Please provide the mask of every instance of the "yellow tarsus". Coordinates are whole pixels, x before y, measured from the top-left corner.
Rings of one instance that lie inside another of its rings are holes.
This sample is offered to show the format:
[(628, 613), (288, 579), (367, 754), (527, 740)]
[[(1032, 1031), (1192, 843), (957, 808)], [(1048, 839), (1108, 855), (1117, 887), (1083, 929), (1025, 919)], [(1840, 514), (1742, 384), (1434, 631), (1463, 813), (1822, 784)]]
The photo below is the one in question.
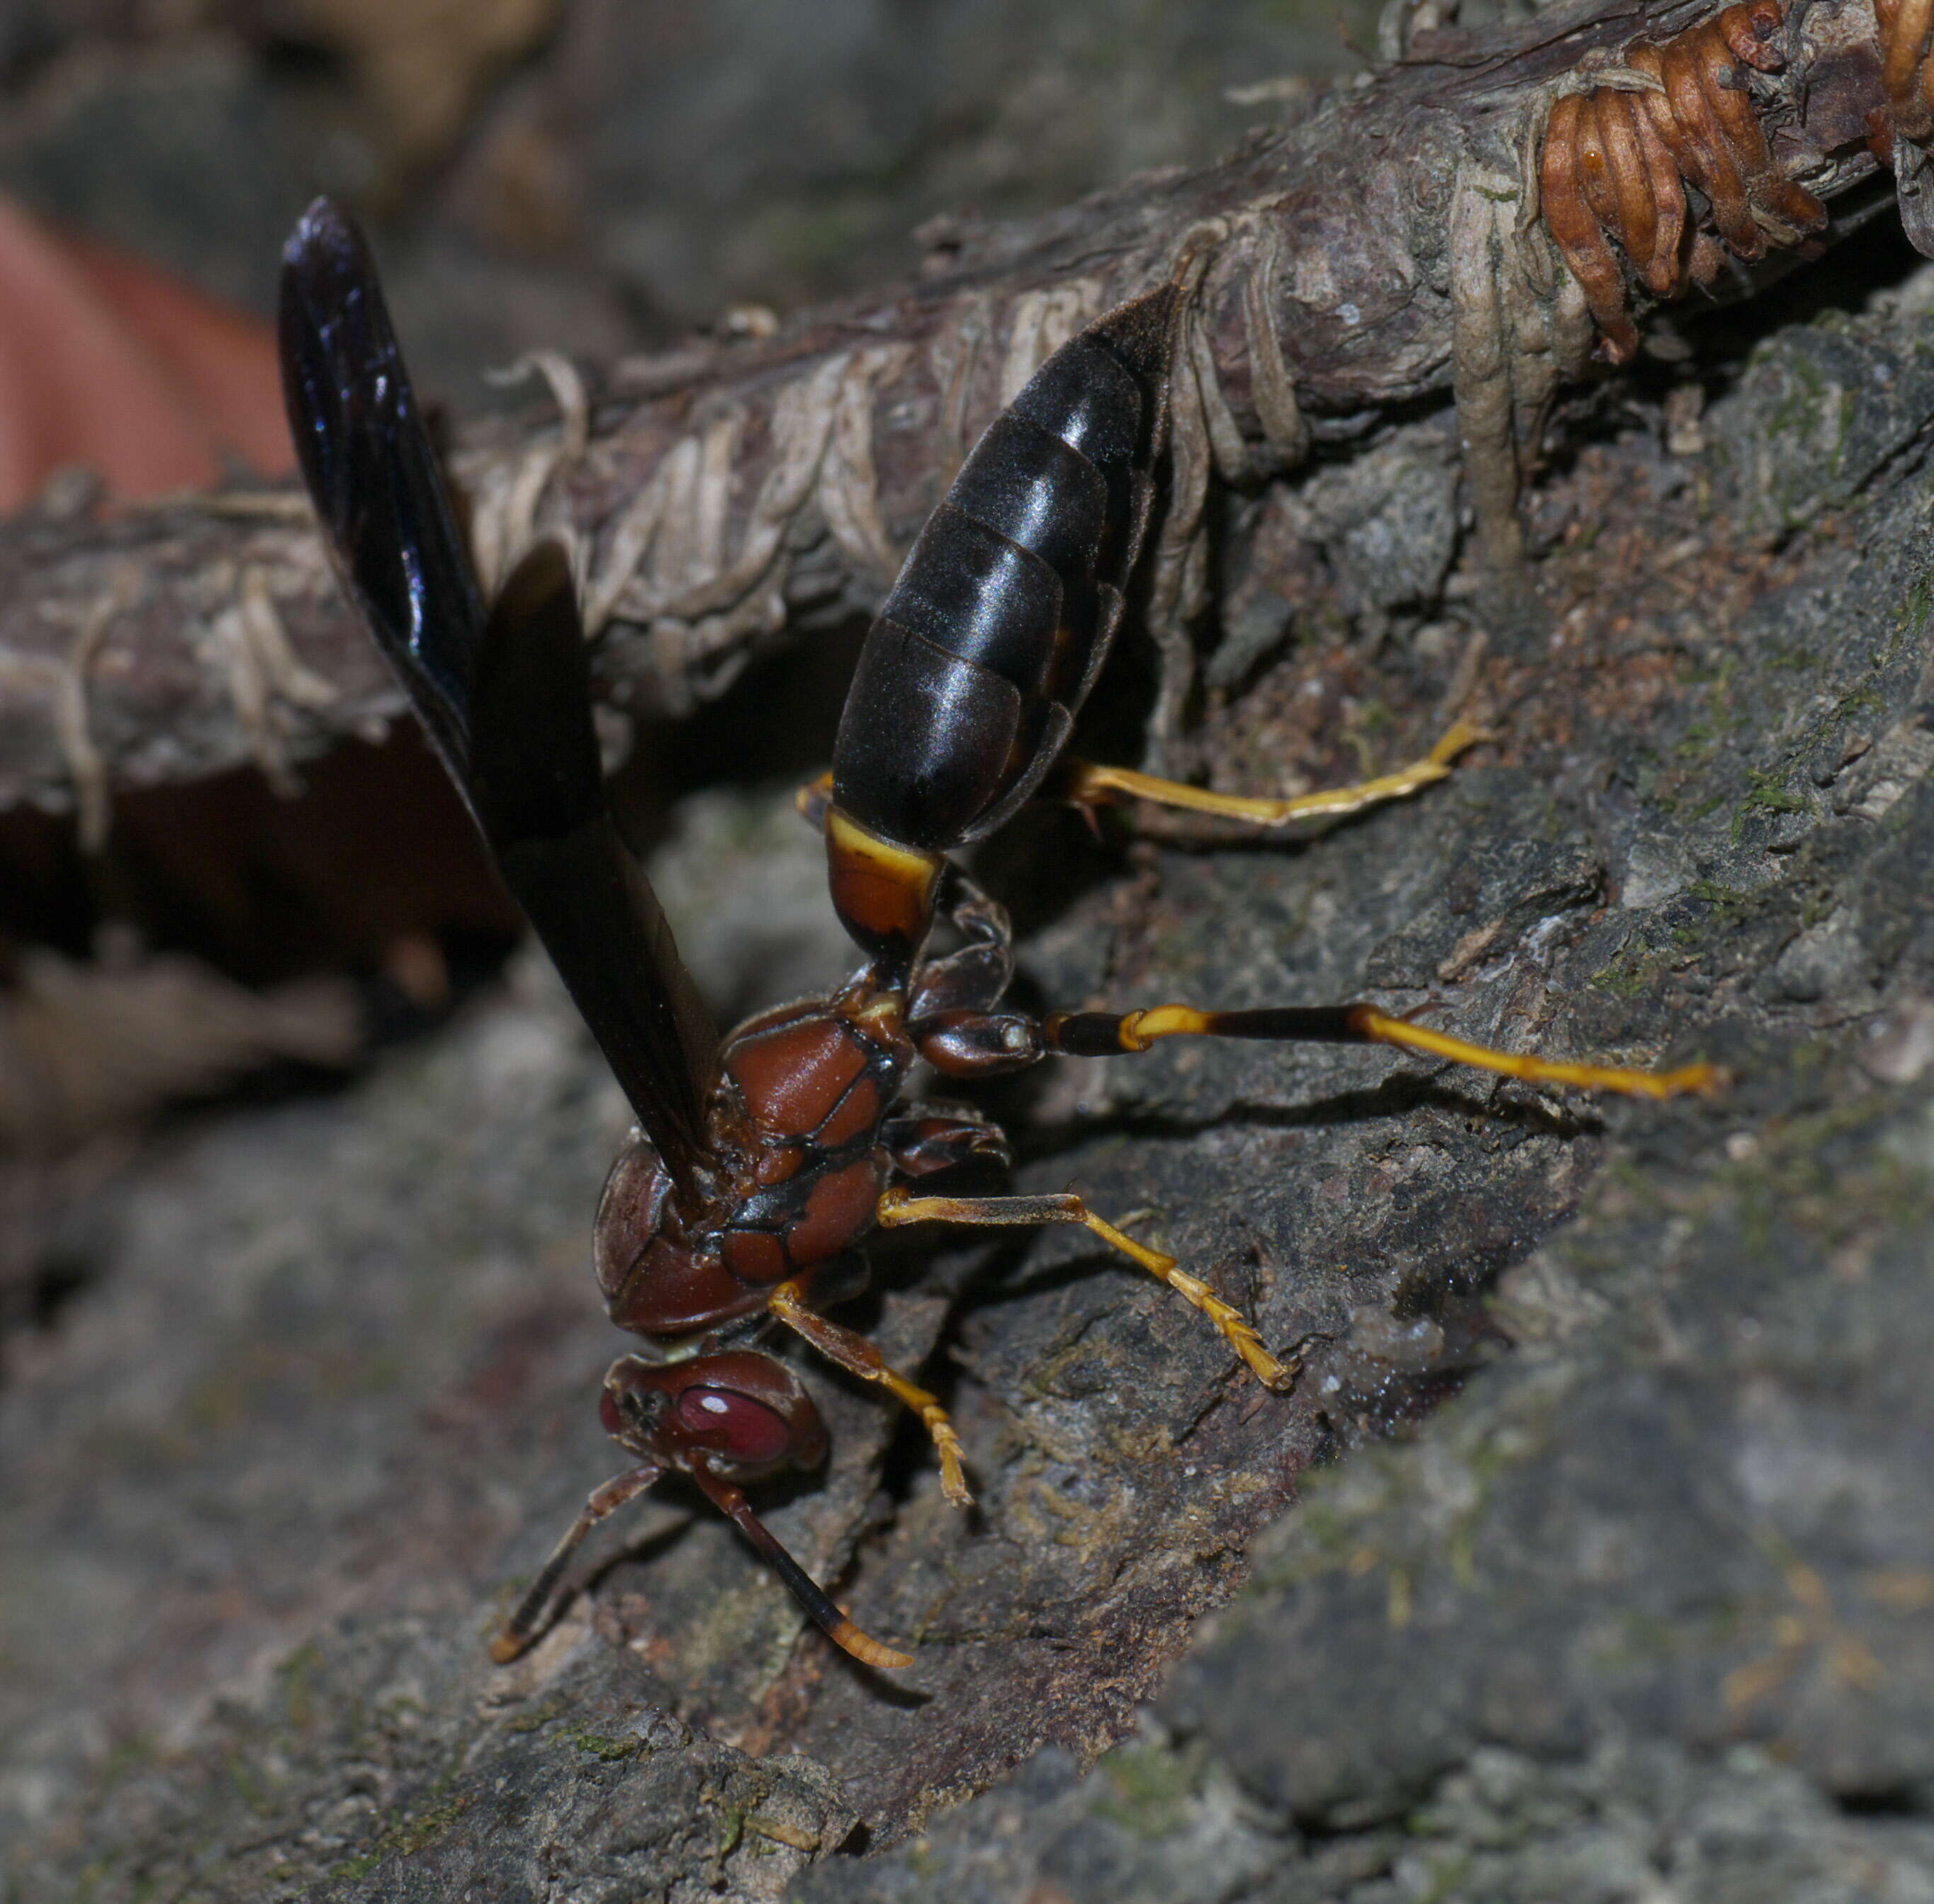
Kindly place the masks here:
[(1447, 776), (1456, 755), (1490, 737), (1482, 730), (1461, 719), (1455, 722), (1422, 761), (1351, 785), (1297, 797), (1277, 798), (1225, 794), (1122, 769), (1080, 761), (1071, 765), (1068, 796), (1078, 802), (1101, 800), (1113, 794), (1122, 794), (1155, 803), (1272, 827), (1301, 819), (1347, 815), (1384, 801), (1403, 797)]
[(1374, 1041), (1434, 1056), (1532, 1083), (1563, 1085), (1661, 1100), (1688, 1093), (1710, 1093), (1724, 1085), (1726, 1074), (1710, 1063), (1698, 1063), (1664, 1072), (1544, 1059), (1532, 1055), (1499, 1051), (1373, 1011), (1362, 1014), (1363, 1034)]

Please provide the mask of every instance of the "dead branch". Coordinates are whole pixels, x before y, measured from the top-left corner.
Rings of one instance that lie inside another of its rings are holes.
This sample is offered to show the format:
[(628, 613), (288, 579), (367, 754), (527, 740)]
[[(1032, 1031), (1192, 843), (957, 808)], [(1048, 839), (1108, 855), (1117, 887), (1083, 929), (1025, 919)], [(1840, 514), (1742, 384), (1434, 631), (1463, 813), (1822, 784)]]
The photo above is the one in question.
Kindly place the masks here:
[[(1298, 123), (1260, 134), (1215, 167), (1146, 176), (1026, 225), (953, 233), (937, 242), (913, 284), (803, 318), (772, 339), (697, 341), (672, 356), (613, 366), (588, 393), (579, 372), (540, 353), (524, 367), (547, 379), (555, 408), (478, 433), (456, 461), (470, 498), (478, 565), (487, 580), (534, 532), (562, 533), (576, 550), (609, 699), (642, 712), (676, 712), (719, 691), (790, 628), (871, 610), (911, 535), (976, 433), (1046, 354), (1100, 310), (1173, 273), (1192, 287), (1178, 369), (1173, 465), (1149, 616), (1164, 649), (1171, 728), (1188, 682), (1188, 624), (1209, 604), (1204, 506), (1211, 480), (1249, 486), (1294, 467), (1315, 443), (1359, 439), (1396, 408), (1455, 394), (1481, 554), (1495, 566), (1517, 557), (1516, 497), (1553, 393), (1586, 370), (1594, 340), (1586, 292), (1570, 266), (1588, 255), (1594, 309), (1683, 288), (1682, 274), (1642, 275), (1658, 240), (1649, 222), (1628, 287), (1602, 240), (1580, 234), (1597, 210), (1622, 243), (1631, 232), (1598, 206), (1547, 236), (1539, 216), (1539, 149), (1555, 101), (1631, 87), (1621, 53), (1640, 41), (1662, 44), (1712, 15), (1692, 1), (1562, 6), (1532, 21), (1480, 30), (1417, 30), (1396, 64), (1312, 103)], [(399, 709), (399, 698), (359, 629), (341, 607), (303, 505), (288, 491), (185, 499), (103, 522), (55, 503), (0, 527), (0, 806), (77, 805), (97, 838), (109, 789), (190, 779), (252, 759), (273, 778), (343, 735), (379, 730)], [(1792, 0), (1777, 75), (1755, 74), (1753, 106), (1779, 178), (1843, 214), (1877, 168), (1870, 116), (1886, 105), (1868, 0), (1832, 10)], [(1752, 276), (1734, 270), (1722, 288), (1749, 297)]]

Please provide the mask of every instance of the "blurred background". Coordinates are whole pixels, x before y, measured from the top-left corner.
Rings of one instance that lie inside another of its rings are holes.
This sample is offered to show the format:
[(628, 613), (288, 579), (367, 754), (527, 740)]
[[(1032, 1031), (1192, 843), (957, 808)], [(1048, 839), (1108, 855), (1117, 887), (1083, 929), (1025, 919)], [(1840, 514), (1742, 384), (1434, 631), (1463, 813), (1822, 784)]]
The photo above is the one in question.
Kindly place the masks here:
[(606, 358), (660, 343), (685, 329), (734, 321), (736, 306), (788, 309), (905, 272), (915, 229), (932, 219), (1002, 218), (1060, 204), (1143, 168), (1207, 161), (1261, 116), (1270, 80), (1349, 71), (1375, 31), (1369, 0), (1233, 0), (1183, 7), (1151, 0), (818, 0), (810, 7), (768, 0), (10, 0), (0, 11), (0, 189), (62, 234), (110, 252), (123, 270), (107, 291), (140, 298), (136, 261), (258, 318), (270, 311), (276, 255), (297, 209), (319, 189), (338, 195), (378, 230), (393, 298), (421, 381), (466, 408), (488, 399), (476, 373), (537, 343)]

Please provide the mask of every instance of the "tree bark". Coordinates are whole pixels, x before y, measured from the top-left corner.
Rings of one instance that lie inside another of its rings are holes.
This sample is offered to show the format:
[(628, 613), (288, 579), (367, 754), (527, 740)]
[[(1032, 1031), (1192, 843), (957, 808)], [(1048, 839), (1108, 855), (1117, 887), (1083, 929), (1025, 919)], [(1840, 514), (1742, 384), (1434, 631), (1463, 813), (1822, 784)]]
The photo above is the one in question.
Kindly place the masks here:
[[(1315, 444), (1355, 445), (1457, 392), (1481, 541), (1493, 560), (1512, 560), (1518, 464), (1533, 461), (1551, 390), (1586, 369), (1591, 333), (1564, 270), (1537, 236), (1528, 190), (1542, 116), (1565, 77), (1638, 36), (1663, 40), (1701, 17), (1697, 6), (1597, 3), (1476, 32), (1420, 31), (1402, 60), (1204, 170), (1146, 176), (1030, 224), (936, 235), (916, 282), (800, 319), (769, 341), (697, 340), (670, 356), (607, 366), (589, 399), (571, 366), (539, 355), (565, 410), (471, 432), (455, 466), (472, 500), (479, 564), (488, 577), (535, 530), (562, 532), (578, 547), (604, 694), (643, 714), (677, 713), (718, 691), (794, 628), (871, 610), (966, 446), (1044, 356), (1090, 317), (1180, 267), (1194, 284), (1167, 520), (1160, 531), (1152, 621), (1170, 667), (1164, 723), (1173, 731), (1188, 664), (1179, 628), (1208, 604), (1200, 551), (1210, 474), (1245, 487), (1298, 464)], [(96, 520), (69, 482), (41, 509), (0, 527), (0, 806), (80, 804), (88, 836), (98, 839), (113, 789), (194, 779), (252, 759), (275, 779), (336, 737), (376, 731), (399, 711), (397, 694), (340, 601), (297, 495), (288, 490), (199, 497)], [(1871, 14), (1856, 4), (1805, 11), (1767, 119), (1778, 159), (1850, 219), (1875, 191), (1866, 122), (1881, 98)], [(1812, 260), (1787, 257), (1728, 282), (1728, 297)]]

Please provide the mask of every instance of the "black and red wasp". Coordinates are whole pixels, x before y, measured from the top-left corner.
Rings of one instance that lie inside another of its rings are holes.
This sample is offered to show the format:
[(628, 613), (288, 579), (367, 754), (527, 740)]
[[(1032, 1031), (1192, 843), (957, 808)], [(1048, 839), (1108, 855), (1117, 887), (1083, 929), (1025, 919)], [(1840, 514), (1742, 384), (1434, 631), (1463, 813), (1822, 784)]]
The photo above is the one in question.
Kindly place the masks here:
[[(285, 390), (303, 472), (344, 580), (629, 1099), (638, 1127), (610, 1172), (595, 1224), (595, 1267), (613, 1319), (649, 1345), (607, 1372), (601, 1418), (637, 1464), (595, 1490), (493, 1646), (500, 1661), (516, 1657), (538, 1629), (570, 1556), (591, 1527), (674, 1469), (687, 1473), (779, 1572), (813, 1619), (850, 1654), (876, 1667), (910, 1663), (848, 1621), (754, 1516), (740, 1484), (824, 1460), (827, 1436), (798, 1376), (763, 1345), (780, 1325), (917, 1411), (933, 1442), (948, 1498), (968, 1502), (959, 1441), (939, 1402), (826, 1312), (864, 1287), (863, 1237), (875, 1225), (1080, 1224), (1159, 1278), (1206, 1315), (1260, 1380), (1280, 1387), (1294, 1374), (1207, 1283), (1091, 1213), (1079, 1196), (921, 1195), (908, 1186), (965, 1164), (1009, 1161), (1000, 1130), (972, 1113), (909, 1104), (902, 1090), (917, 1057), (947, 1078), (1011, 1073), (1052, 1053), (1092, 1056), (1141, 1050), (1173, 1035), (1393, 1044), (1532, 1080), (1661, 1097), (1710, 1085), (1708, 1066), (1653, 1074), (1508, 1054), (1466, 1044), (1360, 1004), (1219, 1012), (1174, 1005), (1122, 1014), (1004, 1009), (1014, 966), (1007, 917), (950, 857), (1044, 791), (1091, 803), (1127, 794), (1272, 822), (1400, 796), (1441, 776), (1472, 731), (1457, 727), (1426, 761), (1377, 782), (1294, 801), (1245, 801), (1062, 758), (1072, 722), (1107, 654), (1149, 518), (1180, 292), (1168, 284), (1104, 315), (1053, 354), (987, 430), (920, 537), (863, 650), (828, 778), (801, 797), (826, 831), (833, 904), (867, 962), (839, 991), (764, 1011), (720, 1038), (607, 806), (592, 721), (587, 651), (565, 553), (546, 541), (522, 557), (487, 612), (360, 235), (326, 200), (316, 201), (285, 248), (279, 327)], [(927, 947), (941, 917), (962, 941), (942, 957)]]

